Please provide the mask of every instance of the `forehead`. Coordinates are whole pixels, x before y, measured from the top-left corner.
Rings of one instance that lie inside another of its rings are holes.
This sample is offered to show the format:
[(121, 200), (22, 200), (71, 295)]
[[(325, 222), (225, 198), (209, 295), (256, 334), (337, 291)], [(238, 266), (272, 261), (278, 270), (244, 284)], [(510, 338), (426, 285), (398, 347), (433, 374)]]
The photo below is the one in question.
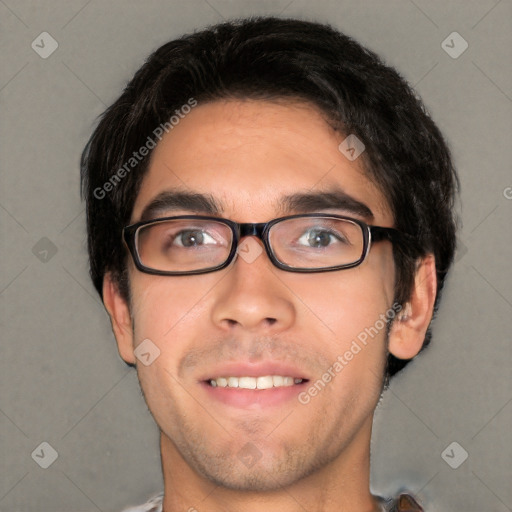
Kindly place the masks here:
[(379, 223), (392, 225), (393, 221), (389, 206), (382, 194), (367, 176), (361, 157), (351, 162), (337, 147), (347, 136), (333, 130), (316, 109), (308, 104), (293, 102), (273, 102), (258, 100), (230, 100), (200, 104), (180, 119), (158, 144), (154, 150), (133, 209), (132, 221), (139, 220), (144, 208), (162, 192), (175, 191), (208, 195), (214, 199), (222, 215), (241, 222), (261, 222), (274, 217), (282, 209), (284, 197), (301, 194), (340, 192), (368, 206)]

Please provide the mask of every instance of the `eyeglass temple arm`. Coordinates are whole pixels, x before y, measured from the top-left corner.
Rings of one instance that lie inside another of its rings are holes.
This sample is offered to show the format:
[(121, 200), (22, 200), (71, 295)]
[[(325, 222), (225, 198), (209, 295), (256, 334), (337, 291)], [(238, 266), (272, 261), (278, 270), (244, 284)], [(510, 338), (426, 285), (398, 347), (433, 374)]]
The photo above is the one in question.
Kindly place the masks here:
[(384, 240), (387, 240), (393, 243), (410, 243), (414, 241), (413, 237), (405, 233), (403, 233), (393, 228), (387, 228), (375, 226), (369, 226), (370, 230), (371, 238), (372, 242), (376, 242)]

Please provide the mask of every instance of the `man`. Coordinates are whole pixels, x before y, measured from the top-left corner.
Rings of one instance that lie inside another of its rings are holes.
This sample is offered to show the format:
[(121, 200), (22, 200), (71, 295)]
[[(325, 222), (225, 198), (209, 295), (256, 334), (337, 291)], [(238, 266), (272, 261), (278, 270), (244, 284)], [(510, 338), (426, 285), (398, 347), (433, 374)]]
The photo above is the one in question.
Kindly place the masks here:
[(91, 278), (109, 313), (121, 358), (136, 369), (145, 400), (160, 430), (164, 492), (137, 510), (174, 511), (328, 511), (422, 510), (408, 494), (386, 500), (372, 495), (369, 488), (371, 431), (374, 410), (387, 381), (430, 342), (429, 327), (454, 250), (455, 228), (452, 209), (457, 180), (446, 144), (414, 93), (396, 72), (359, 44), (329, 27), (304, 21), (258, 18), (222, 24), (168, 43), (151, 55), (114, 104), (105, 113), (82, 155), (83, 193), (86, 199)]

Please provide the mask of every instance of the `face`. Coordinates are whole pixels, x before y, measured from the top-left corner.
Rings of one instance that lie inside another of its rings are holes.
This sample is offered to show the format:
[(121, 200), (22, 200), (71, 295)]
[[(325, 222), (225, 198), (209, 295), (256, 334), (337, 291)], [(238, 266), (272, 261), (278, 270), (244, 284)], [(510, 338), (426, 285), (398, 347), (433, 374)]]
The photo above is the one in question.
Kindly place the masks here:
[[(291, 273), (274, 267), (256, 237), (242, 239), (248, 257), (237, 256), (227, 268), (212, 273), (188, 276), (158, 276), (142, 273), (130, 266), (132, 301), (130, 311), (134, 329), (130, 336), (118, 336), (119, 349), (126, 361), (135, 361), (144, 396), (165, 440), (166, 456), (212, 482), (231, 489), (262, 491), (289, 485), (343, 459), (343, 455), (369, 444), (372, 414), (381, 392), (386, 353), (386, 331), (381, 318), (393, 306), (394, 267), (390, 242), (374, 243), (366, 260), (356, 268), (324, 273)], [(132, 222), (139, 221), (147, 205), (163, 191), (206, 195), (219, 207), (216, 215), (239, 222), (265, 222), (285, 214), (312, 212), (346, 215), (380, 226), (393, 227), (393, 219), (385, 199), (365, 174), (360, 158), (350, 162), (337, 148), (346, 136), (333, 131), (314, 108), (301, 104), (254, 101), (221, 101), (196, 106), (156, 147), (133, 210)], [(269, 389), (235, 389), (209, 385), (211, 378), (280, 376), (304, 379), (302, 383)], [(285, 198), (298, 194), (341, 193), (368, 207), (371, 217), (344, 205), (307, 202), (290, 206)], [(161, 354), (147, 367), (134, 358), (133, 349), (148, 338)], [(209, 213), (203, 209), (182, 203), (161, 208), (156, 217)]]

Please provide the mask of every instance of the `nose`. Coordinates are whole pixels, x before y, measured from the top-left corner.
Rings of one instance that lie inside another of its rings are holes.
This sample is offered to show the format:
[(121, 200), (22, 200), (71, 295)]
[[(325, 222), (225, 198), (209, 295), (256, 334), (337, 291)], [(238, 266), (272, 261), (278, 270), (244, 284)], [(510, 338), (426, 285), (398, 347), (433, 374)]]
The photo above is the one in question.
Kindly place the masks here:
[(212, 311), (212, 321), (220, 328), (226, 331), (242, 329), (250, 331), (257, 331), (261, 334), (276, 334), (290, 327), (295, 319), (296, 311), (293, 301), (293, 294), (281, 280), (278, 275), (280, 271), (273, 266), (260, 240), (253, 236), (248, 236), (240, 241), (236, 257), (227, 270), (227, 274), (216, 286), (212, 291), (215, 295)]

